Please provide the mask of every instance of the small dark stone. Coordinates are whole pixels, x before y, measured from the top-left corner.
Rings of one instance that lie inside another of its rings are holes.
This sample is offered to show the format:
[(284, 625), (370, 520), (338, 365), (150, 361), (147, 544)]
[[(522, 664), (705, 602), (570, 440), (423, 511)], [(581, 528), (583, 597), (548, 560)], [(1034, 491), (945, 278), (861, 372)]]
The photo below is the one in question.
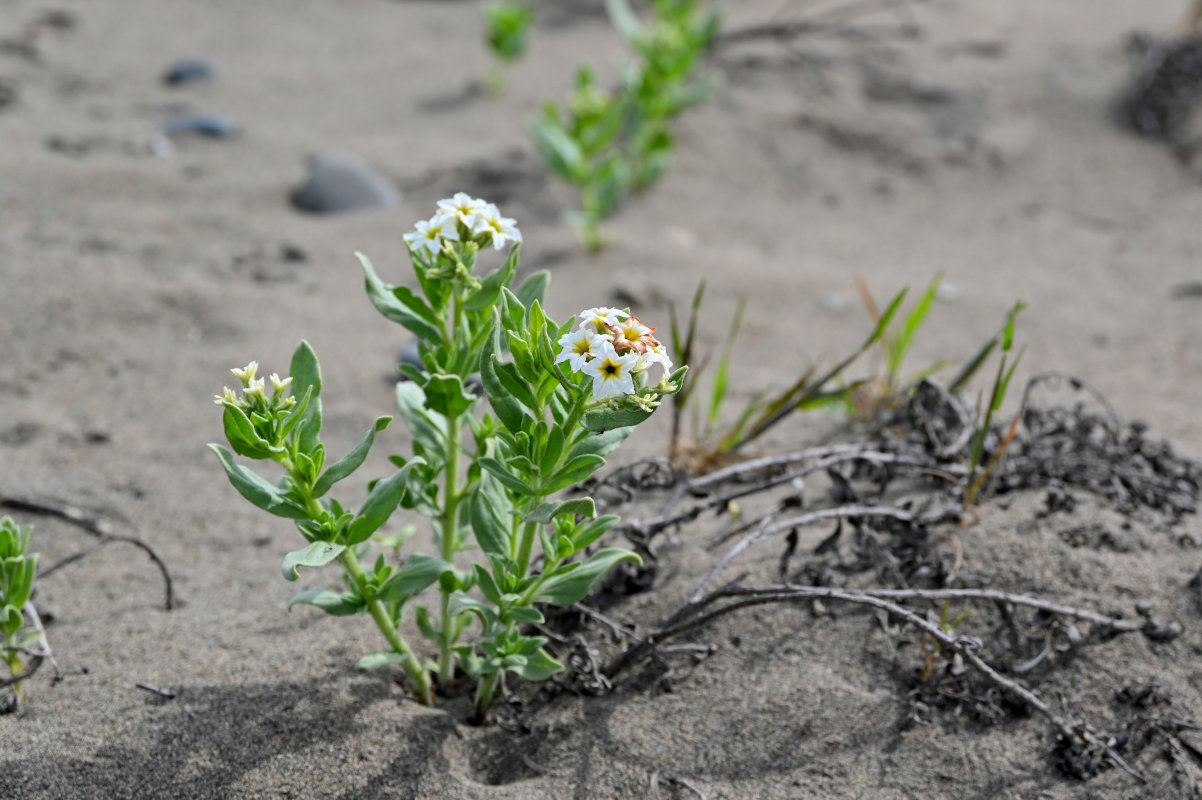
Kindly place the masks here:
[(211, 80), (216, 75), (216, 70), (213, 64), (207, 60), (196, 58), (187, 58), (175, 62), (166, 69), (161, 79), (167, 85), (176, 87), (201, 81)]
[(196, 135), (211, 138), (231, 138), (237, 131), (235, 124), (227, 117), (216, 115), (199, 114), (182, 116), (171, 119), (164, 123), (162, 127), (162, 133), (168, 136), (189, 135)]
[(308, 253), (301, 247), (292, 243), (285, 243), (281, 246), (280, 255), (281, 259), (286, 262), (297, 263), (303, 263), (308, 261)]
[(338, 213), (357, 210), (388, 208), (399, 205), (401, 198), (399, 192), (388, 179), (356, 158), (335, 154), (323, 154), (311, 158), (308, 174), (303, 185), (291, 195), (291, 203), (300, 210), (316, 213)]

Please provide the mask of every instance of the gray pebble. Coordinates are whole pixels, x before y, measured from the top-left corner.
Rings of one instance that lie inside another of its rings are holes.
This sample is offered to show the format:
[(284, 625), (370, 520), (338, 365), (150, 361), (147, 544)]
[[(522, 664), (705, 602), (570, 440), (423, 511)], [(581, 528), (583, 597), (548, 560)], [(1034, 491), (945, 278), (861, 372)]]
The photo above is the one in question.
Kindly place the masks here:
[(165, 70), (161, 80), (167, 85), (176, 87), (197, 82), (209, 80), (215, 76), (216, 70), (212, 63), (203, 59), (189, 58), (176, 61)]
[(315, 213), (335, 213), (366, 209), (390, 208), (399, 205), (401, 198), (398, 191), (387, 178), (354, 157), (335, 154), (323, 154), (311, 158), (308, 175), (303, 185), (292, 194), (291, 201), (298, 209)]
[(238, 131), (235, 125), (229, 118), (216, 115), (199, 114), (176, 117), (165, 122), (162, 127), (162, 133), (168, 136), (195, 135), (211, 138), (230, 138)]

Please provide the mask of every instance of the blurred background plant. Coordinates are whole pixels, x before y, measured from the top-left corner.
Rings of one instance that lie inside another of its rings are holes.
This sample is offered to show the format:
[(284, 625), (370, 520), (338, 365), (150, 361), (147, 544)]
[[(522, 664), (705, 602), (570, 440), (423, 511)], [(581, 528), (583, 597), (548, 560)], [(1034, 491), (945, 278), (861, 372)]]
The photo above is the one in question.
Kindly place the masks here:
[(520, 59), (526, 50), (529, 34), (536, 17), (534, 8), (522, 0), (495, 0), (484, 4), (482, 11), (485, 28), (485, 40), (495, 59), (487, 79), (487, 87), (492, 94), (501, 94), (505, 88), (504, 68), (509, 64)]
[(628, 42), (634, 56), (621, 71), (619, 85), (615, 90), (598, 89), (591, 68), (582, 64), (577, 70), (575, 87), (564, 109), (551, 100), (531, 123), (531, 136), (548, 167), (580, 192), (580, 211), (571, 217), (589, 251), (598, 251), (605, 245), (599, 231), (600, 221), (615, 211), (626, 193), (645, 190), (656, 182), (666, 170), (674, 144), (671, 122), (678, 114), (705, 98), (717, 84), (713, 76), (698, 79), (695, 74), (701, 58), (718, 33), (721, 17), (717, 10), (705, 10), (699, 0), (649, 0), (650, 19), (644, 24), (625, 0), (606, 0), (611, 21)]

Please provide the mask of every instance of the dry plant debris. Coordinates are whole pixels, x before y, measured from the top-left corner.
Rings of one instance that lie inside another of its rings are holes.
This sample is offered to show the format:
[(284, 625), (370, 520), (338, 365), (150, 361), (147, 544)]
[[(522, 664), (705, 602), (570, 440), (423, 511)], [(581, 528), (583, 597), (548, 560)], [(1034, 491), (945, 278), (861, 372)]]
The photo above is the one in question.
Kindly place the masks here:
[[(1194, 796), (1202, 755), (1181, 734), (1197, 727), (1184, 713), (1137, 714), (1119, 734), (1107, 735), (1088, 722), (1086, 710), (1044, 698), (1037, 686), (1087, 645), (1138, 632), (1154, 643), (1172, 640), (1183, 632), (1180, 624), (1159, 619), (1141, 602), (1130, 612), (1088, 609), (1022, 592), (1001, 591), (962, 573), (964, 549), (975, 516), (964, 503), (973, 420), (959, 400), (935, 384), (923, 382), (906, 405), (869, 422), (858, 440), (747, 460), (704, 475), (693, 475), (662, 458), (637, 461), (593, 481), (587, 489), (612, 505), (661, 497), (658, 513), (646, 519), (625, 519), (620, 530), (644, 558), (644, 566), (616, 572), (588, 598), (543, 626), (567, 654), (570, 671), (559, 687), (590, 694), (609, 691), (623, 673), (648, 658), (670, 677), (669, 657), (683, 652), (697, 661), (715, 651), (708, 644), (669, 645), (726, 615), (769, 604), (805, 604), (820, 618), (842, 603), (874, 611), (888, 639), (908, 711), (902, 724), (927, 724), (945, 710), (988, 726), (1032, 711), (1044, 716), (1054, 733), (1053, 760), (1065, 774), (1085, 779), (1106, 767), (1121, 768), (1142, 782), (1147, 777), (1130, 759), (1155, 746)], [(1142, 519), (1153, 530), (1174, 530), (1185, 515), (1194, 513), (1202, 474), (1199, 465), (1149, 437), (1142, 423), (1122, 423), (1100, 395), (1077, 378), (1045, 373), (1029, 380), (1018, 420), (994, 427), (985, 438), (986, 461), (1004, 449), (979, 499), (997, 499), (1020, 490), (1046, 492), (1047, 513), (1073, 508), (1078, 492), (1103, 498), (1122, 514)], [(707, 545), (722, 552), (687, 603), (648, 633), (614, 618), (611, 606), (655, 585), (657, 540), (711, 512), (737, 518)], [(719, 577), (753, 546), (781, 546), (777, 583), (745, 586), (746, 572), (719, 586)], [(1156, 689), (1134, 687), (1118, 692), (1116, 703), (1143, 709), (1162, 700)], [(834, 530), (806, 556), (800, 549), (799, 529), (834, 522)], [(621, 647), (606, 661), (586, 635), (590, 629), (600, 630)], [(747, 518), (729, 512), (740, 499), (768, 509)], [(953, 555), (935, 553), (934, 543), (951, 540)], [(901, 656), (897, 643), (917, 644)], [(809, 488), (824, 477), (821, 492)]]

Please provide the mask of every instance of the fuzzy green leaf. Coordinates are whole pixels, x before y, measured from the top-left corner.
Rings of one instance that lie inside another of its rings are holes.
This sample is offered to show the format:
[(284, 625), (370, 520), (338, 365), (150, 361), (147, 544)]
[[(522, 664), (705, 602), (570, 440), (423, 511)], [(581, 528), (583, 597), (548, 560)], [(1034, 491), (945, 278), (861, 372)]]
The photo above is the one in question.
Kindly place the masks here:
[(436, 316), (428, 306), (410, 290), (405, 287), (392, 286), (384, 283), (376, 274), (369, 259), (363, 253), (355, 252), (364, 272), (366, 292), (373, 305), (386, 318), (403, 326), (428, 343), (434, 343), (442, 340), (442, 333)]
[(299, 604), (306, 604), (316, 606), (332, 616), (349, 616), (360, 612), (366, 607), (362, 600), (349, 592), (342, 593), (316, 588), (297, 595), (290, 600), (287, 608), (290, 613), (293, 606)]
[(224, 405), (223, 424), (226, 437), (235, 452), (245, 457), (261, 460), (270, 458), (274, 452), (279, 452), (279, 448), (273, 449), (270, 443), (256, 432), (250, 419), (242, 409), (229, 403)]
[(512, 505), (501, 486), (498, 479), (490, 472), (484, 472), (471, 490), (468, 500), (468, 514), (476, 541), (486, 555), (506, 556), (509, 552), (512, 529)]
[(285, 498), (278, 488), (254, 472), (236, 463), (232, 453), (226, 448), (217, 444), (209, 444), (210, 449), (218, 456), (232, 485), (242, 496), (254, 505), (277, 516), (297, 520), (309, 520), (309, 513), (303, 508)]
[(519, 402), (507, 391), (498, 374), (499, 356), (501, 349), (500, 338), (501, 320), (499, 314), (494, 314), (492, 331), (485, 343), (480, 358), (480, 371), (482, 384), (487, 398), (494, 412), (503, 425), (512, 433), (522, 430), (527, 421), (532, 418)]
[(604, 457), (593, 455), (581, 455), (570, 460), (548, 483), (544, 488), (545, 493), (549, 495), (573, 485), (587, 478), (606, 463)]
[(337, 482), (342, 480), (351, 474), (363, 463), (374, 441), (375, 434), (382, 431), (390, 424), (392, 417), (387, 416), (377, 418), (360, 443), (345, 456), (326, 470), (314, 485), (313, 491), (314, 497), (322, 497)]
[(376, 671), (387, 667), (391, 665), (398, 665), (404, 663), (406, 657), (396, 653), (377, 652), (366, 654), (356, 664), (356, 668), (367, 671)]
[(652, 412), (646, 411), (636, 407), (632, 408), (618, 408), (598, 407), (587, 412), (583, 415), (582, 422), (583, 427), (590, 431), (597, 432), (603, 432), (625, 427), (631, 427), (641, 423), (650, 417)]
[(391, 601), (404, 601), (431, 585), (444, 573), (453, 569), (452, 565), (442, 559), (426, 554), (418, 553), (409, 557), (402, 568), (385, 584), (380, 593), (380, 598)]
[(551, 277), (550, 272), (546, 270), (539, 270), (529, 275), (514, 293), (524, 306), (529, 307), (536, 301), (543, 302)]
[(507, 466), (495, 458), (491, 457), (484, 457), (477, 460), (480, 466), (496, 477), (504, 486), (520, 496), (528, 496), (532, 494), (531, 488), (527, 482), (512, 474)]
[(430, 376), (424, 387), (426, 407), (446, 417), (457, 417), (469, 410), (477, 400), (470, 392), (466, 391), (461, 377), (457, 375), (436, 374)]
[(297, 422), (299, 433), (299, 451), (309, 453), (318, 446), (322, 422), (322, 405), (320, 397), (322, 382), (320, 367), (316, 354), (307, 342), (302, 340), (294, 352), (290, 363), (290, 375), (293, 380), (291, 388), (293, 396), (307, 396), (308, 400)]
[(580, 515), (591, 518), (596, 514), (595, 504), (592, 498), (587, 497), (568, 501), (544, 503), (524, 515), (523, 521), (544, 524), (548, 524), (557, 516), (569, 514), (573, 516)]
[(353, 545), (363, 542), (385, 523), (398, 506), (407, 488), (410, 472), (415, 466), (424, 465), (424, 460), (416, 456), (390, 477), (375, 484), (369, 496), (350, 525), (347, 532), (347, 543)]
[(508, 667), (508, 671), (516, 673), (525, 680), (534, 681), (541, 681), (564, 669), (564, 665), (553, 658), (543, 649), (539, 649), (535, 654), (525, 657), (525, 663)]
[(545, 580), (531, 598), (531, 603), (545, 603), (553, 605), (564, 606), (580, 601), (617, 564), (626, 561), (638, 564), (642, 563), (640, 557), (633, 552), (620, 548), (607, 548), (599, 551), (583, 563), (569, 565)]
[(321, 568), (335, 559), (346, 549), (345, 545), (328, 542), (314, 542), (302, 550), (290, 553), (285, 557), (282, 568), (284, 578), (289, 581), (296, 581), (299, 577), (298, 567)]

